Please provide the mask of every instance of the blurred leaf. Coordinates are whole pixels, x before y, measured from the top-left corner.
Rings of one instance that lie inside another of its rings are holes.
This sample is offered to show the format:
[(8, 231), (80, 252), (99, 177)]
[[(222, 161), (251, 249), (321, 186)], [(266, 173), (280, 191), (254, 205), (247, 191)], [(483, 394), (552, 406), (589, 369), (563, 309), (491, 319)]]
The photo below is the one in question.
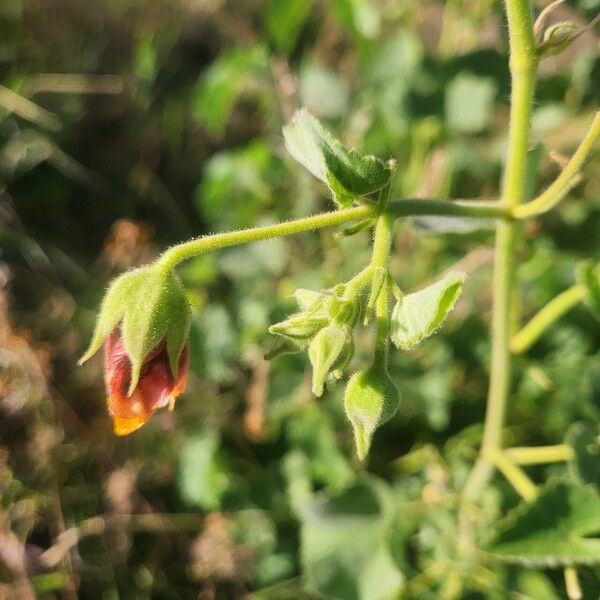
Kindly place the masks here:
[(304, 109), (296, 112), (292, 120), (283, 129), (287, 149), (294, 158), (303, 165), (315, 176), (322, 181), (327, 183), (336, 202), (342, 206), (349, 206), (357, 196), (363, 196), (379, 190), (389, 182), (392, 172), (390, 166), (373, 156), (366, 156), (344, 146), (322, 127), (318, 121)]
[(586, 292), (586, 301), (595, 315), (600, 319), (600, 262), (598, 265), (594, 265), (591, 261), (584, 261), (578, 265), (577, 273), (579, 282), (581, 285), (585, 286)]
[(475, 76), (467, 73), (459, 73), (450, 83), (446, 89), (445, 106), (446, 121), (451, 129), (461, 133), (478, 133), (488, 127), (492, 116), (493, 102), (497, 92), (497, 86), (492, 78)]
[(194, 505), (209, 511), (217, 510), (220, 506), (221, 498), (228, 485), (228, 475), (220, 466), (217, 453), (220, 445), (220, 438), (218, 432), (213, 429), (206, 429), (186, 439), (179, 455), (178, 484), (179, 492), (182, 498), (187, 504)]
[(453, 271), (434, 284), (420, 291), (406, 295), (398, 301), (393, 311), (391, 321), (391, 339), (398, 349), (410, 350), (421, 341), (434, 333), (441, 325), (453, 307), (461, 292), (466, 276), (465, 272)]
[(286, 430), (290, 441), (294, 446), (302, 449), (307, 461), (306, 465), (311, 476), (317, 484), (324, 485), (334, 490), (341, 490), (352, 482), (355, 476), (351, 468), (346, 455), (340, 447), (332, 421), (328, 413), (316, 404), (308, 406), (298, 413), (288, 422)]
[(519, 591), (524, 594), (527, 600), (535, 600), (539, 599), (550, 600), (560, 600), (549, 577), (542, 573), (537, 571), (527, 570), (520, 570), (517, 576), (518, 586)]
[(292, 50), (296, 44), (298, 37), (311, 11), (314, 0), (267, 0), (264, 10), (265, 27), (272, 40), (279, 49), (288, 52)]
[(210, 65), (200, 78), (193, 92), (193, 113), (195, 118), (202, 123), (210, 130), (216, 133), (222, 133), (224, 129), (235, 102), (241, 93), (247, 90), (250, 82), (267, 68), (267, 52), (262, 45), (258, 44), (253, 46), (232, 48)]
[(575, 453), (575, 459), (570, 464), (571, 470), (577, 479), (583, 483), (588, 483), (593, 484), (600, 489), (600, 424), (580, 422), (572, 425), (569, 429), (565, 438), (565, 442), (572, 447)]
[(211, 225), (219, 230), (237, 229), (254, 225), (260, 209), (265, 207), (271, 199), (272, 190), (269, 179), (276, 171), (277, 166), (272, 157), (271, 147), (263, 140), (254, 140), (246, 146), (214, 154), (205, 163), (202, 179), (196, 191), (196, 205), (201, 216), (209, 221)]
[(300, 71), (299, 85), (300, 97), (303, 105), (313, 114), (322, 118), (334, 118), (343, 116), (348, 111), (349, 101), (349, 91), (347, 86), (335, 72), (325, 69), (314, 63), (309, 63)]
[[(301, 559), (309, 587), (329, 596), (346, 600), (365, 600), (396, 597), (401, 590), (403, 577), (387, 553), (384, 543), (384, 534), (386, 530), (387, 514), (382, 505), (382, 501), (372, 482), (365, 481), (354, 486), (339, 496), (325, 500), (315, 501), (306, 508), (303, 518), (301, 537)], [(380, 585), (373, 584), (375, 578), (379, 579)]]
[(379, 34), (381, 25), (381, 19), (377, 7), (372, 0), (334, 0), (334, 5), (341, 21), (349, 28), (355, 31), (365, 38), (374, 38)]
[(529, 502), (524, 501), (497, 525), (497, 531), (487, 549), (494, 556), (504, 561), (531, 567), (551, 567), (584, 564), (600, 564), (600, 538), (590, 538), (585, 536), (600, 532), (600, 496), (593, 486), (582, 487), (563, 481), (557, 481), (544, 486), (533, 501)]
[(231, 372), (231, 361), (238, 355), (236, 345), (236, 333), (233, 328), (229, 312), (222, 306), (213, 304), (206, 307), (194, 316), (190, 333), (191, 350), (190, 361), (192, 368), (198, 372), (206, 375), (210, 380), (223, 383), (230, 381), (232, 377)]

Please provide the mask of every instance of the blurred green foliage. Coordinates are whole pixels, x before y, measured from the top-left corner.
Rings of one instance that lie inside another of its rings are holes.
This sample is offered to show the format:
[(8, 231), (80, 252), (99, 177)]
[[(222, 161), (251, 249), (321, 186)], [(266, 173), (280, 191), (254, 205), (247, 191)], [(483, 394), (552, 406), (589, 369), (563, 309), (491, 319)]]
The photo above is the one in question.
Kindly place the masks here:
[[(329, 231), (231, 249), (190, 261), (180, 269), (194, 306), (190, 382), (174, 413), (163, 412), (131, 438), (114, 438), (105, 410), (100, 358), (81, 370), (74, 366), (90, 337), (98, 304), (109, 279), (128, 267), (146, 262), (169, 244), (190, 236), (302, 216), (332, 208), (327, 191), (285, 153), (281, 128), (298, 106), (305, 106), (350, 146), (399, 161), (391, 197), (496, 197), (506, 142), (509, 84), (502, 6), (490, 1), (267, 0), (133, 1), (4, 0), (0, 5), (0, 371), (0, 518), (2, 591), (16, 598), (336, 598), (342, 600), (564, 598), (562, 571), (495, 561), (488, 553), (461, 548), (458, 497), (477, 452), (487, 392), (492, 231), (455, 219), (416, 219), (396, 227), (393, 269), (404, 290), (418, 289), (457, 262), (469, 275), (461, 298), (442, 331), (409, 353), (392, 352), (391, 374), (404, 399), (400, 412), (377, 432), (367, 466), (356, 461), (338, 387), (316, 400), (310, 394), (310, 372), (305, 355), (286, 355), (269, 364), (262, 359), (271, 342), (266, 329), (295, 310), (295, 288), (325, 289), (355, 274), (369, 259), (368, 232), (339, 240)], [(578, 455), (575, 463), (528, 468), (536, 484), (560, 476), (599, 485), (593, 459), (600, 407), (600, 325), (582, 305), (555, 324), (517, 364), (506, 435), (508, 445), (556, 444), (571, 439)], [(583, 181), (557, 210), (526, 225), (519, 248), (520, 311), (524, 320), (574, 282), (577, 262), (600, 259), (600, 182), (595, 161), (585, 168)], [(542, 63), (536, 97), (529, 184), (532, 195), (550, 182), (585, 131), (600, 95), (598, 35), (590, 30), (565, 52)], [(518, 499), (499, 474), (484, 496), (477, 520), (481, 547)], [(561, 6), (560, 19), (590, 20), (600, 8), (598, 0), (579, 0)], [(598, 598), (600, 570), (592, 566), (579, 569), (584, 598)], [(368, 333), (356, 340), (355, 367), (367, 364)], [(536, 533), (518, 528), (504, 535), (514, 541)], [(538, 503), (548, 502), (565, 483), (552, 484)], [(65, 552), (50, 558), (40, 552), (63, 543)], [(60, 535), (80, 526), (79, 542)], [(596, 521), (579, 532), (598, 533)], [(581, 492), (568, 492), (581, 504)]]

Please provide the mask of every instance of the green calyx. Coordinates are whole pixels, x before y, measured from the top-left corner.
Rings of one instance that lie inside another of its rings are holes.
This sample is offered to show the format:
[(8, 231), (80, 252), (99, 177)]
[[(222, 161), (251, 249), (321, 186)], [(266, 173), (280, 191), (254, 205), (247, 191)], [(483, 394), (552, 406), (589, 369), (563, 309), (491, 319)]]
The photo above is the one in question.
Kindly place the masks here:
[(174, 272), (163, 269), (158, 263), (127, 272), (116, 278), (110, 286), (103, 300), (92, 339), (87, 350), (78, 363), (82, 364), (98, 351), (110, 333), (120, 324), (125, 349), (132, 365), (131, 379), (128, 396), (133, 392), (139, 380), (141, 368), (145, 357), (162, 342), (166, 340), (166, 348), (172, 375), (176, 378), (179, 358), (188, 335), (191, 322), (191, 309), (182, 283)]
[(385, 366), (378, 364), (373, 364), (368, 368), (355, 373), (348, 382), (344, 396), (344, 405), (346, 414), (352, 425), (357, 453), (360, 460), (364, 460), (368, 453), (373, 435), (376, 429), (392, 418), (397, 411), (400, 403), (400, 395)]

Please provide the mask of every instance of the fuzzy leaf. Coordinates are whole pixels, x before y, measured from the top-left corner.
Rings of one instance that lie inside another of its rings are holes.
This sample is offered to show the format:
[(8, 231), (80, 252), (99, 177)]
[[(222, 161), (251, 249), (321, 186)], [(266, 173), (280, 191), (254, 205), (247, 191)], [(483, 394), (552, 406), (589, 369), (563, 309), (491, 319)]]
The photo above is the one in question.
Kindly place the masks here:
[(600, 532), (600, 496), (593, 486), (581, 486), (565, 481), (556, 481), (545, 486), (532, 502), (523, 502), (498, 524), (497, 532), (486, 551), (506, 562), (519, 564), (530, 567), (550, 567), (600, 563), (600, 538), (586, 536)]
[(432, 285), (422, 290), (405, 296), (398, 301), (392, 313), (391, 326), (391, 340), (399, 349), (410, 350), (420, 342), (434, 333), (441, 325), (453, 307), (461, 292), (466, 276), (464, 272), (454, 271), (447, 274), (444, 278)]
[(294, 158), (303, 165), (315, 176), (329, 186), (335, 202), (341, 206), (349, 206), (356, 197), (365, 195), (378, 191), (389, 182), (392, 172), (391, 166), (373, 156), (366, 156), (344, 146), (329, 133), (310, 113), (303, 109), (296, 113), (290, 122), (284, 127), (283, 131), (287, 149)]

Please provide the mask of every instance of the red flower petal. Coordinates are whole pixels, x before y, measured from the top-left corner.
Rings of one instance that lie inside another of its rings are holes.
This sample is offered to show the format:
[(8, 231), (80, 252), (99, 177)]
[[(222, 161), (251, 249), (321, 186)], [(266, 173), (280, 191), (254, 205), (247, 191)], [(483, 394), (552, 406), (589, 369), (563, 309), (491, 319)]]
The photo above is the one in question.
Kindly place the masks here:
[(131, 364), (126, 352), (120, 331), (117, 327), (105, 341), (104, 355), (105, 379), (108, 397), (107, 402), (109, 414), (113, 417), (114, 430), (116, 435), (126, 435), (141, 427), (157, 409), (170, 405), (171, 410), (174, 406), (175, 398), (184, 391), (187, 376), (189, 352), (188, 343), (184, 346), (178, 363), (177, 382), (172, 375), (166, 349), (166, 342), (162, 342), (147, 355), (142, 366), (139, 382), (131, 395), (127, 397), (127, 393), (131, 378)]

